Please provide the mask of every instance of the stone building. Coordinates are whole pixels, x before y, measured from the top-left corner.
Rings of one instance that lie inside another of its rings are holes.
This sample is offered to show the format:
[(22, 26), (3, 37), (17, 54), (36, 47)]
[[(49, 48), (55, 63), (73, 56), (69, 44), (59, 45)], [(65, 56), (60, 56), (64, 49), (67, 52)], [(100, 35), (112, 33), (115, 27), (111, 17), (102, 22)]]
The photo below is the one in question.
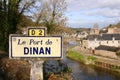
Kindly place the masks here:
[(115, 34), (120, 33), (119, 28), (115, 27), (111, 28), (108, 28), (108, 32), (106, 33), (111, 34)]
[(87, 37), (88, 35), (89, 34), (85, 31), (83, 31), (77, 34), (77, 38), (78, 38), (82, 39)]
[(120, 47), (120, 34), (102, 34), (100, 35), (89, 35), (87, 39), (82, 41), (83, 46), (86, 48), (94, 49), (99, 46), (101, 45), (110, 46), (116, 47)]
[(97, 24), (94, 24), (94, 26), (91, 30), (90, 28), (90, 35), (98, 35), (100, 31), (99, 32), (99, 28)]

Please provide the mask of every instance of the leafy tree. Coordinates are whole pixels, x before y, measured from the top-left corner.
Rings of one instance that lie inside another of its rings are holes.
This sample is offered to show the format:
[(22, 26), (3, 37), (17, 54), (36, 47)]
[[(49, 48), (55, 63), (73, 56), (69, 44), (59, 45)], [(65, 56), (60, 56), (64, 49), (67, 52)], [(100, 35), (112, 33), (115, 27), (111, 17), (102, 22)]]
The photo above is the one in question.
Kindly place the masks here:
[[(60, 28), (66, 26), (66, 16), (65, 18), (64, 13), (66, 9), (66, 5), (65, 0), (0, 0), (0, 49), (2, 49), (6, 51), (8, 51), (8, 47), (9, 35), (12, 34), (16, 33), (20, 26), (27, 26), (28, 24), (31, 25), (39, 26), (43, 26), (47, 27), (48, 33), (52, 33), (56, 31), (60, 32), (58, 31), (62, 30), (61, 31), (65, 28), (62, 29)], [(26, 15), (32, 12), (33, 12), (34, 12), (33, 19), (35, 22), (35, 24), (29, 19), (24, 15)]]
[(25, 11), (29, 9), (32, 4), (34, 4), (35, 1), (33, 0), (25, 0), (27, 1), (23, 0), (0, 0), (0, 48), (6, 51), (8, 51), (8, 44), (9, 34), (13, 34), (16, 33), (17, 29), (17, 26), (20, 20), (21, 20), (21, 16)]

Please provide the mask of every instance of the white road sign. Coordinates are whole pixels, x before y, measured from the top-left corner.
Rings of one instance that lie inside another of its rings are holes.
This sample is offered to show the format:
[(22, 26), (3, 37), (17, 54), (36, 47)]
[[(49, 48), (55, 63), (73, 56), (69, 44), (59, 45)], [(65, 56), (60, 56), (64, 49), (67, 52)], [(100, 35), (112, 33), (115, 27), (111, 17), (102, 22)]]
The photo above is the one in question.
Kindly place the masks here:
[(23, 58), (28, 57), (35, 57), (46, 58), (50, 58), (48, 57), (53, 58), (61, 58), (62, 56), (62, 37), (38, 37), (22, 36), (10, 36), (9, 41), (9, 57), (14, 58), (25, 57)]

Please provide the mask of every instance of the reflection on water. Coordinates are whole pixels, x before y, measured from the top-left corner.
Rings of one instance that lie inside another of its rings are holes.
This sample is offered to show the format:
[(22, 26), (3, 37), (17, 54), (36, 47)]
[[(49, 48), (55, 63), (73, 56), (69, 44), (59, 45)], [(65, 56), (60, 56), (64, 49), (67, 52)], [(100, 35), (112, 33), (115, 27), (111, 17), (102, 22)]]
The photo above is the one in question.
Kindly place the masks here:
[(120, 80), (120, 75), (118, 76), (116, 76), (116, 75), (112, 73), (112, 74), (108, 72), (104, 72), (106, 71), (99, 68), (98, 69), (92, 66), (87, 66), (79, 63), (70, 59), (66, 58), (66, 49), (72, 47), (76, 45), (77, 44), (73, 44), (75, 42), (72, 42), (72, 44), (67, 45), (64, 46), (64, 52), (63, 50), (64, 54), (63, 57), (63, 61), (66, 62), (68, 66), (72, 68), (72, 74), (71, 75), (73, 76), (73, 80)]
[(72, 45), (77, 45), (79, 43), (74, 41), (69, 41), (69, 43), (72, 47)]

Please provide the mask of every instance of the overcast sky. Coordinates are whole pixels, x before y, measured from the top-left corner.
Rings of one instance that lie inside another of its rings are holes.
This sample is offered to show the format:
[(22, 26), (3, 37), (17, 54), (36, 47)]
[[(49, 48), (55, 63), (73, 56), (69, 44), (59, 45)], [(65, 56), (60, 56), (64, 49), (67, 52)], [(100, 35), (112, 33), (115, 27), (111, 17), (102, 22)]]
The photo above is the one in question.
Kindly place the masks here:
[(119, 22), (120, 20), (120, 0), (66, 0), (67, 4), (67, 10), (65, 14), (67, 16), (68, 20), (67, 23), (68, 21), (69, 26), (74, 27), (93, 27), (94, 24), (97, 23), (99, 24), (99, 28), (100, 26), (101, 28), (106, 26), (110, 24), (114, 24)]

